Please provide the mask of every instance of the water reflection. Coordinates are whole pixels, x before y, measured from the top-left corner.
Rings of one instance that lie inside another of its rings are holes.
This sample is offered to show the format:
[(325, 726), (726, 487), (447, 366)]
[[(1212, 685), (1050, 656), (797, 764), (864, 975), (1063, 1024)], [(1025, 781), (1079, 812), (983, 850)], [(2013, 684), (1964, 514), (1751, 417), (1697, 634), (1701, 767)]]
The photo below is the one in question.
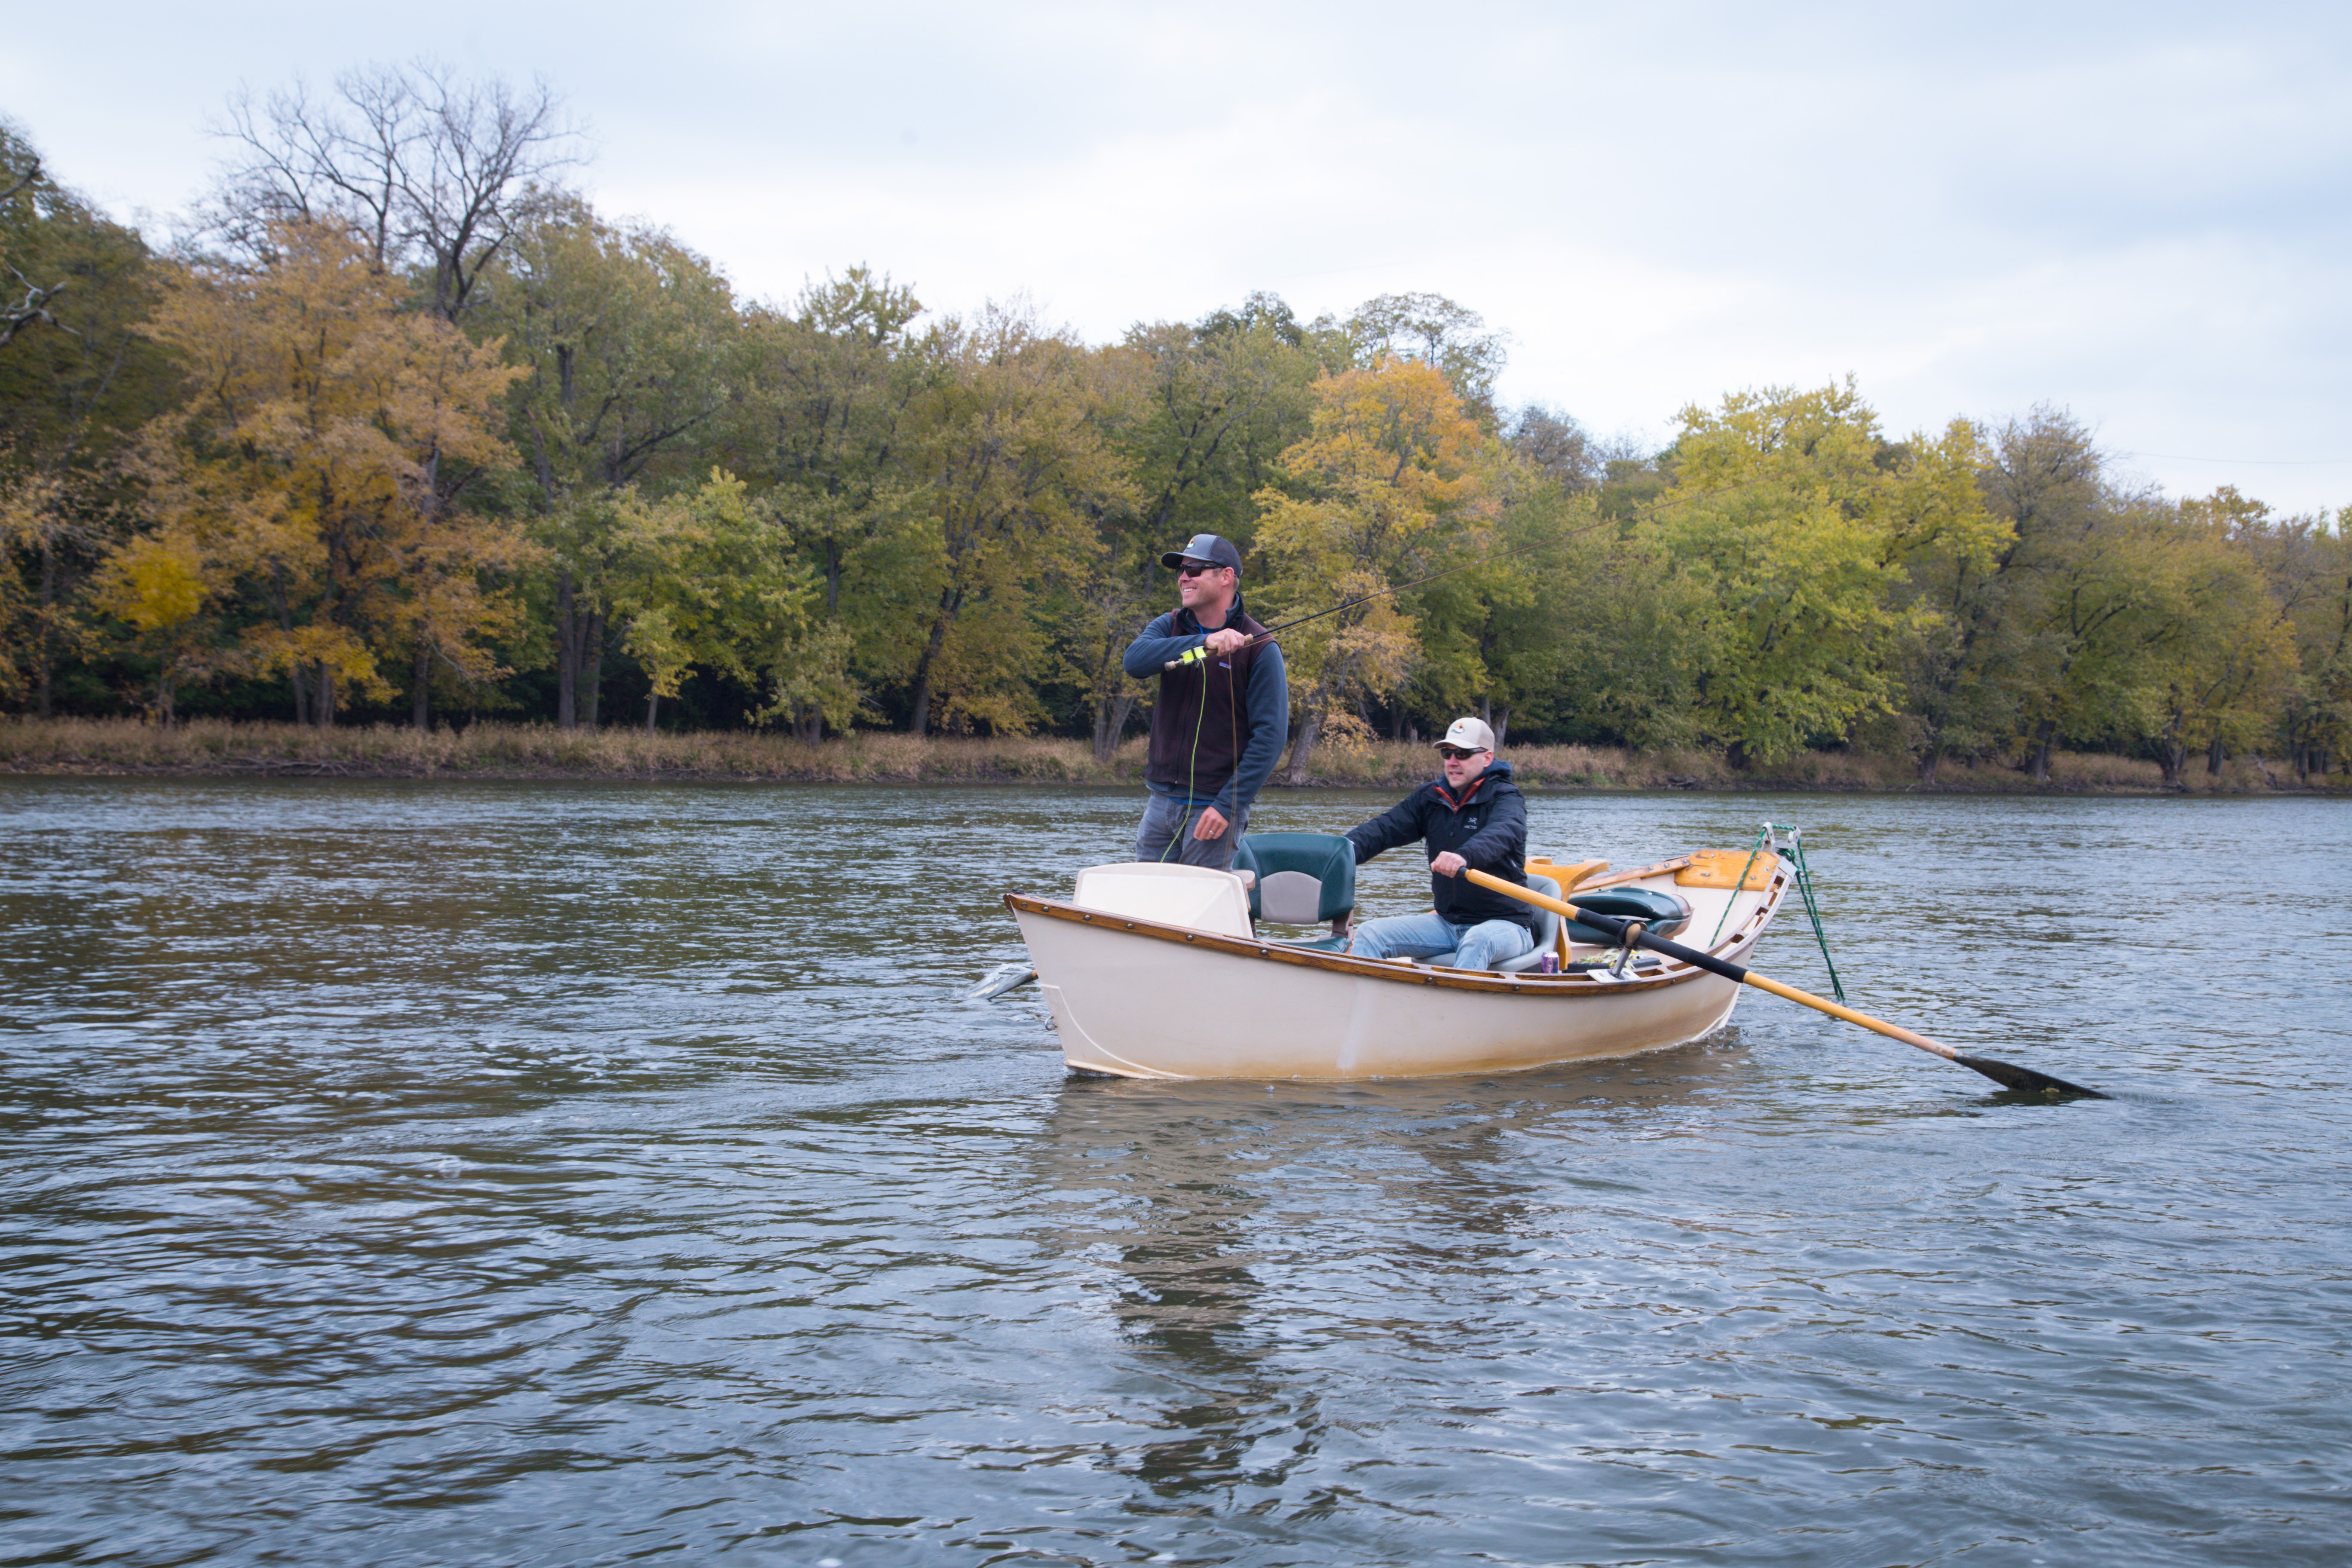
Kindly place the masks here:
[(1457, 1317), (1394, 1310), (1400, 1295), (1446, 1277), (1472, 1280), (1511, 1268), (1555, 1228), (1559, 1184), (1528, 1154), (1567, 1125), (1589, 1127), (1704, 1109), (1746, 1056), (1735, 1033), (1704, 1046), (1512, 1077), (1360, 1084), (1175, 1084), (1075, 1076), (1066, 1081), (1025, 1161), (1044, 1197), (1051, 1255), (1085, 1265), (1089, 1296), (1161, 1384), (1153, 1422), (1172, 1434), (1120, 1455), (1121, 1467), (1169, 1502), (1244, 1488), (1279, 1490), (1295, 1468), (1312, 1460), (1330, 1435), (1321, 1400), (1301, 1394), (1293, 1358), (1367, 1341), (1411, 1353), (1444, 1355), (1479, 1328)]

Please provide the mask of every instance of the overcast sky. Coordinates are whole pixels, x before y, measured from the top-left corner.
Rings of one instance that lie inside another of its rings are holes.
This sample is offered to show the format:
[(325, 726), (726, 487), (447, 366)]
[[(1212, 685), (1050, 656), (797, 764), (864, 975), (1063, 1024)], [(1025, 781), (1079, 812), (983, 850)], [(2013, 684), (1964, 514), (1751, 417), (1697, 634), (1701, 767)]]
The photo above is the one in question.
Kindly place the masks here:
[(260, 89), (428, 51), (468, 72), (551, 82), (593, 135), (581, 182), (608, 213), (652, 217), (716, 259), (748, 295), (788, 298), (806, 277), (862, 261), (893, 273), (940, 310), (1024, 292), (1046, 316), (1104, 341), (1140, 318), (1192, 318), (1267, 288), (1307, 317), (1391, 290), (1437, 290), (1510, 334), (1505, 400), (1548, 402), (1599, 430), (1664, 440), (1680, 406), (1747, 385), (1821, 383), (1851, 371), (1895, 432), (2061, 405), (2092, 426), (2126, 468), (2186, 494), (2230, 482), (2289, 511), (2352, 501), (2352, 8), (2041, 5), (1916, 7), (1802, 5), (457, 5), (421, 0), (390, 10), (287, 4), (47, 5), (0, 0), (0, 109), (44, 148), (57, 174), (119, 215), (165, 217), (201, 192), (222, 149), (204, 133), (241, 82)]

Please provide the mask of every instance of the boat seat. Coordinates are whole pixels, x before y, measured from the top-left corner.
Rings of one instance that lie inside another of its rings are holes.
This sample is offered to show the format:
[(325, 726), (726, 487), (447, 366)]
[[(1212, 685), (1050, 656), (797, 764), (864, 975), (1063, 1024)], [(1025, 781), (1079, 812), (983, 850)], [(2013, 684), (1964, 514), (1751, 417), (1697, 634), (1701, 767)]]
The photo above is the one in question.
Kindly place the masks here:
[[(1496, 973), (1522, 973), (1537, 970), (1547, 953), (1552, 952), (1561, 920), (1557, 912), (1549, 910), (1536, 909), (1538, 921), (1535, 943), (1528, 952), (1496, 964)], [(1561, 896), (1559, 886), (1556, 879), (1529, 873), (1526, 879), (1528, 889), (1556, 899)], [(1454, 951), (1424, 962), (1433, 966), (1452, 966), (1457, 955)]]
[(1234, 869), (1256, 873), (1248, 895), (1251, 917), (1276, 924), (1302, 925), (1327, 922), (1350, 912), (1356, 902), (1354, 844), (1343, 836), (1293, 832), (1244, 834), (1236, 847)]

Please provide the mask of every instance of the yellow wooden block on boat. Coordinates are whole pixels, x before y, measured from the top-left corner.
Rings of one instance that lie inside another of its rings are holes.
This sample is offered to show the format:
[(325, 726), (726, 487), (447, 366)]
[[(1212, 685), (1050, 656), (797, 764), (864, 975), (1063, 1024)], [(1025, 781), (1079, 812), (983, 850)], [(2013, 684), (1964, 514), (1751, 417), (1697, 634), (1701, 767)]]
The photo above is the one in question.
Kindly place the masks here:
[(1769, 850), (1753, 852), (1743, 850), (1700, 850), (1690, 853), (1688, 865), (1675, 873), (1677, 886), (1759, 890), (1769, 888), (1780, 858)]
[(1608, 870), (1610, 862), (1603, 860), (1590, 860), (1577, 863), (1557, 864), (1543, 857), (1535, 857), (1525, 861), (1525, 873), (1530, 877), (1540, 876), (1551, 879), (1559, 884), (1564, 895), (1583, 881)]

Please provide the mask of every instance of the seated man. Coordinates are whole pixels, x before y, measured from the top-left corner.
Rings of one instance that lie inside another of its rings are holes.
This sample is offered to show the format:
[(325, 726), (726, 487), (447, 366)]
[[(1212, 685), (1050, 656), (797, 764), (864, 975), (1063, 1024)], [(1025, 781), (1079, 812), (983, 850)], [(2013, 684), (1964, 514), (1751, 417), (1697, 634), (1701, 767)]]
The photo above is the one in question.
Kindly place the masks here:
[(1531, 951), (1538, 919), (1536, 909), (1459, 879), (1466, 865), (1525, 886), (1526, 814), (1523, 795), (1511, 781), (1511, 766), (1493, 759), (1493, 731), (1477, 718), (1458, 719), (1436, 744), (1442, 760), (1443, 779), (1422, 786), (1391, 810), (1348, 832), (1359, 866), (1386, 849), (1422, 840), (1429, 851), (1435, 910), (1428, 914), (1375, 919), (1358, 926), (1348, 952), (1363, 958), (1430, 957), (1454, 951), (1460, 969), (1486, 969)]

